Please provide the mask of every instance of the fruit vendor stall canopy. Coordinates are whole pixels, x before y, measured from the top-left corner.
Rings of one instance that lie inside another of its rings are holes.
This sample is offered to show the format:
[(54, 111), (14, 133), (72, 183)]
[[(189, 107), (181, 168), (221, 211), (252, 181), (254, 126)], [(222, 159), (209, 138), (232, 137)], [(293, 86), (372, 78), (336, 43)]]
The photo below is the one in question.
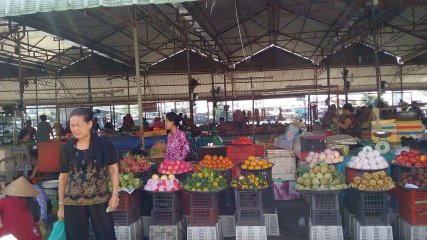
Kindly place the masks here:
[[(25, 83), (24, 101), (28, 104), (50, 104), (54, 103), (65, 104), (119, 102), (136, 102), (135, 66), (131, 18), (133, 9), (136, 13), (141, 76), (147, 101), (174, 100), (186, 100), (188, 96), (188, 85), (185, 47), (190, 47), (191, 69), (193, 76), (200, 84), (196, 89), (200, 99), (212, 99), (212, 83), (221, 90), (218, 98), (251, 99), (253, 90), (256, 98), (268, 98), (276, 95), (316, 93), (327, 93), (327, 66), (330, 66), (330, 84), (335, 92), (343, 92), (342, 69), (346, 65), (352, 80), (350, 92), (376, 91), (376, 81), (374, 55), (374, 33), (378, 36), (381, 80), (388, 82), (388, 90), (413, 89), (421, 90), (427, 88), (427, 27), (425, 16), (427, 8), (424, 2), (382, 0), (375, 8), (377, 22), (373, 21), (371, 8), (366, 1), (309, 1), (279, 0), (268, 1), (248, 0), (163, 1), (80, 1), (26, 1), (8, 0), (0, 2), (0, 48), (0, 88), (2, 92), (0, 103), (16, 103), (19, 86), (17, 79), (18, 50), (20, 49)], [(16, 37), (23, 37), (18, 45)]]

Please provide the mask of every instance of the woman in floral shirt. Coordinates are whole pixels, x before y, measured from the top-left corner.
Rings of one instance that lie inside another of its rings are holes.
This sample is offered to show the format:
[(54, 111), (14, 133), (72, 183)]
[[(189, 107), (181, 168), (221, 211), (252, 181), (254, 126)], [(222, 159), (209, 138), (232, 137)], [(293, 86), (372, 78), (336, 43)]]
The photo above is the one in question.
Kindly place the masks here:
[(186, 156), (190, 151), (189, 145), (184, 132), (178, 129), (180, 119), (176, 113), (171, 112), (166, 114), (166, 122), (165, 120), (166, 129), (170, 131), (168, 138), (167, 144), (166, 155), (165, 160), (185, 160)]

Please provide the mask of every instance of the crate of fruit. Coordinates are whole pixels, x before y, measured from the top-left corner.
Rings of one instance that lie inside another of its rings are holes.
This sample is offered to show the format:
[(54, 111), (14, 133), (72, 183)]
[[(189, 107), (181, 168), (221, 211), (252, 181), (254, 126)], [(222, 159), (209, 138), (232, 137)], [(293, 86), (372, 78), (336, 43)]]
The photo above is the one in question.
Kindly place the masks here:
[(249, 156), (247, 160), (246, 159), (243, 163), (239, 163), (238, 166), (240, 169), (242, 175), (247, 175), (254, 174), (262, 177), (266, 179), (270, 186), (274, 185), (273, 184), (272, 173), (272, 169), (274, 165), (274, 164), (264, 159), (258, 159), (253, 156)]
[(115, 209), (118, 211), (126, 211), (128, 210), (135, 205), (139, 205), (140, 201), (140, 189), (135, 189), (137, 190), (132, 191), (132, 193), (129, 193), (125, 191), (120, 191), (119, 194), (119, 199), (120, 199), (118, 207)]

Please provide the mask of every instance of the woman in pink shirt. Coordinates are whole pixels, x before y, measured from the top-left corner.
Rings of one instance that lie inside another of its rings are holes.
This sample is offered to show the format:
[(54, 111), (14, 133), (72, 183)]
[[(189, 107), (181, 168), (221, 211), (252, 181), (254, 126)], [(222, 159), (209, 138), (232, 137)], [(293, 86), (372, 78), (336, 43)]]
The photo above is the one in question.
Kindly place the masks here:
[(167, 147), (166, 152), (165, 160), (185, 160), (186, 156), (190, 151), (189, 145), (184, 132), (179, 129), (178, 128), (180, 120), (177, 114), (172, 112), (166, 114), (166, 122), (165, 120), (166, 129), (170, 131), (168, 135)]

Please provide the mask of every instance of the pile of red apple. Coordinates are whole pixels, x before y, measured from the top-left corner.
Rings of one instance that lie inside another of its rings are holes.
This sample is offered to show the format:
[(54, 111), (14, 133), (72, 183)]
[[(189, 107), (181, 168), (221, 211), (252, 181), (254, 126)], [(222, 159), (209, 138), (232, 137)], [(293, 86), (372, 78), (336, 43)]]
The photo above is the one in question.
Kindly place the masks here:
[(193, 166), (191, 163), (183, 161), (175, 160), (164, 160), (160, 165), (158, 169), (158, 172), (162, 174), (180, 174), (188, 172), (193, 171)]
[(409, 152), (407, 151), (403, 151), (395, 158), (397, 159), (392, 162), (394, 163), (405, 166), (425, 167), (427, 167), (427, 155), (417, 153), (419, 152), (415, 150), (410, 150)]
[(248, 139), (250, 138), (244, 137), (240, 137), (240, 138), (232, 140), (232, 144), (237, 144), (241, 145), (239, 144), (244, 145), (253, 144), (252, 140)]
[(150, 161), (142, 156), (126, 154), (124, 158), (124, 159), (119, 162), (119, 170), (121, 173), (140, 172), (146, 171), (150, 169)]

